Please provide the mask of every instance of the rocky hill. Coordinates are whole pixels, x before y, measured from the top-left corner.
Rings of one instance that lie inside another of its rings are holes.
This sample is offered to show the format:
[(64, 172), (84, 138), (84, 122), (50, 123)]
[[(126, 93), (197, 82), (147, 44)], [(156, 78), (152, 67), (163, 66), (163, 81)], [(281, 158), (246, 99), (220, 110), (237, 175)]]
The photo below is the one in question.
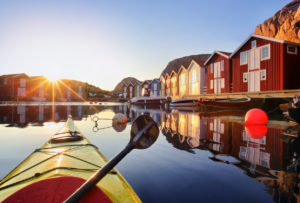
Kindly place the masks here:
[(255, 34), (264, 35), (264, 36), (273, 37), (284, 40), (293, 42), (300, 43), (300, 0), (293, 0), (293, 1), (285, 6), (272, 17), (267, 20), (260, 25), (256, 27), (255, 32)]
[(140, 81), (133, 77), (129, 77), (125, 78), (117, 84), (113, 91), (111, 92), (118, 93), (122, 92), (122, 87), (124, 83), (127, 84), (129, 84), (131, 82), (133, 83), (140, 82)]
[(166, 67), (161, 74), (163, 76), (164, 76), (168, 73), (169, 74), (174, 70), (176, 73), (180, 68), (182, 64), (185, 68), (188, 68), (189, 64), (190, 64), (191, 60), (194, 60), (201, 65), (209, 58), (210, 54), (201, 54), (197, 55), (192, 55), (183, 57), (170, 61)]

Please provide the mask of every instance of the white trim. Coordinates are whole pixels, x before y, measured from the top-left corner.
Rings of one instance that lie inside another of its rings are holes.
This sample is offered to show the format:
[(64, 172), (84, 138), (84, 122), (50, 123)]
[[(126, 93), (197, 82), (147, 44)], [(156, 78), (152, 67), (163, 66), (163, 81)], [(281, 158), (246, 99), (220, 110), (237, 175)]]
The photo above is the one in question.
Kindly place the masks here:
[(216, 49), (204, 63), (205, 67), (214, 55), (218, 54), (228, 59), (231, 57), (229, 56), (224, 54), (219, 51), (216, 51)]
[[(248, 51), (242, 51), (244, 52), (240, 52), (240, 65), (244, 65), (248, 64)], [(242, 56), (241, 58), (242, 53), (244, 53), (246, 57), (246, 60), (243, 64), (242, 61)]]
[[(262, 81), (266, 80), (267, 76), (266, 73), (266, 69), (262, 69), (264, 70), (260, 70), (260, 80)], [(265, 76), (263, 79), (263, 74)]]
[(260, 35), (252, 34), (236, 49), (230, 56), (231, 59), (246, 43), (253, 37), (261, 39), (263, 39), (276, 42), (281, 43), (288, 43), (293, 44), (292, 42), (288, 42), (280, 39), (273, 38)]
[[(287, 52), (288, 54), (297, 55), (297, 48), (299, 47), (292, 45), (287, 45)], [(289, 51), (289, 47), (294, 47), (295, 48), (295, 52), (293, 52)]]
[[(260, 52), (261, 56), (260, 59), (261, 61), (268, 60), (271, 58), (271, 53), (270, 44), (269, 44), (259, 47), (261, 49), (261, 54)], [(265, 58), (263, 58), (263, 51), (262, 50), (264, 47), (268, 47), (268, 50), (269, 56)]]
[(190, 70), (193, 62), (196, 66), (197, 64), (201, 69), (201, 65), (196, 62), (195, 60), (191, 60), (191, 61), (187, 69), (186, 70), (190, 72)]
[(247, 83), (248, 81), (248, 72), (244, 72), (243, 75), (243, 83)]

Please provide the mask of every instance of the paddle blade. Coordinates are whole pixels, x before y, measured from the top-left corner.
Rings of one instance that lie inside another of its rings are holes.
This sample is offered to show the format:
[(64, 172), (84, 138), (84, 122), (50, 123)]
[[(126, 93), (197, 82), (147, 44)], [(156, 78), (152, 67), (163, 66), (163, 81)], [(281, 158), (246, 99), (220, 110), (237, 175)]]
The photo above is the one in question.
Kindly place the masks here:
[[(146, 115), (142, 115), (137, 118), (134, 121), (131, 128), (131, 136), (130, 143), (135, 142), (133, 145), (135, 149), (145, 149), (149, 147), (155, 142), (158, 137), (159, 133), (159, 129), (157, 125), (153, 119), (149, 116)], [(136, 142), (134, 138), (137, 136), (140, 137)], [(149, 125), (149, 128), (147, 129), (144, 128), (147, 126)], [(143, 134), (140, 136), (141, 132)]]

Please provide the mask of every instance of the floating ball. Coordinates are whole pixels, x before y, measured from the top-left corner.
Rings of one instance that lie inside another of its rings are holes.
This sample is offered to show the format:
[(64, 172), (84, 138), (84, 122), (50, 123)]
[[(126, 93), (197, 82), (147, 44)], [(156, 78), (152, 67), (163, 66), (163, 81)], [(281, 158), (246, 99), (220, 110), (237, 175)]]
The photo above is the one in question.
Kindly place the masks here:
[(124, 123), (122, 124), (127, 123), (128, 119), (127, 118), (124, 114), (118, 113), (114, 115), (113, 119), (113, 123)]
[(249, 125), (247, 126), (246, 124), (245, 129), (246, 133), (251, 137), (249, 138), (256, 139), (263, 139), (264, 136), (266, 136), (268, 129), (266, 125)]
[(263, 110), (256, 108), (255, 108), (248, 111), (245, 116), (245, 124), (248, 125), (263, 125), (267, 124), (268, 120), (268, 116), (267, 115)]

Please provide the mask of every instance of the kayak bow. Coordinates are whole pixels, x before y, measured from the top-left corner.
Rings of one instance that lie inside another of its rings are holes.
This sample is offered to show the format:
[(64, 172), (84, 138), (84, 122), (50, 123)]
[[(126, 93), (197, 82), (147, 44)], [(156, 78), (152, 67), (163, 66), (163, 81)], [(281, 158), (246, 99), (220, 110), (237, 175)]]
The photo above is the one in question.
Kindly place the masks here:
[[(41, 148), (37, 149), (10, 173), (0, 181), (0, 202), (13, 202), (17, 201), (26, 202), (62, 202), (68, 197), (100, 168), (108, 162), (105, 156), (98, 151), (97, 147), (91, 144), (75, 126), (70, 116), (66, 123), (59, 132), (52, 136), (50, 140), (44, 144)], [(103, 202), (141, 202), (139, 198), (131, 187), (116, 169), (114, 169), (100, 181), (89, 195), (81, 200), (84, 202), (99, 202), (99, 200)]]

